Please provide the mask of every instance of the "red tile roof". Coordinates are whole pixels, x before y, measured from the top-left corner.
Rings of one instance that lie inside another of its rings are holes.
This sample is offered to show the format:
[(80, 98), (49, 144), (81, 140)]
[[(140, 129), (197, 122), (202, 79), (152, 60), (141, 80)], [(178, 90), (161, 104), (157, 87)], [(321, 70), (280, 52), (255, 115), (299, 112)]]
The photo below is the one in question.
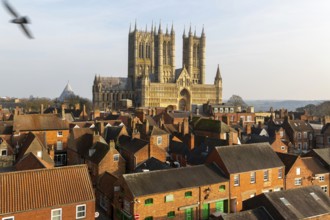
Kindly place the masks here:
[(26, 211), (29, 210), (60, 206), (62, 205), (78, 203), (90, 201), (95, 201), (94, 193), (86, 165), (78, 165), (49, 169), (42, 169), (26, 171), (2, 173), (0, 175), (0, 215)]
[(31, 131), (50, 130), (68, 130), (69, 128), (69, 124), (66, 120), (62, 120), (58, 115), (52, 114), (31, 114), (27, 115), (18, 115), (14, 117), (13, 128), (14, 131)]

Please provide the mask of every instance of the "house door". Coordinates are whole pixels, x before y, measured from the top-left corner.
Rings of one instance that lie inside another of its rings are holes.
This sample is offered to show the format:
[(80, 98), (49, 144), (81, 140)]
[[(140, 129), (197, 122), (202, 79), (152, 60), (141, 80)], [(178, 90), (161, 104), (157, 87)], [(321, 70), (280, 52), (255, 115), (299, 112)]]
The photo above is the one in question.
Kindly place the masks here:
[(230, 202), (230, 210), (232, 213), (236, 213), (237, 209), (237, 205), (236, 198), (235, 199), (231, 199)]
[(185, 220), (193, 220), (193, 208), (189, 208), (191, 209), (186, 209), (185, 212)]
[(203, 204), (202, 207), (202, 220), (207, 220), (209, 217), (209, 204)]

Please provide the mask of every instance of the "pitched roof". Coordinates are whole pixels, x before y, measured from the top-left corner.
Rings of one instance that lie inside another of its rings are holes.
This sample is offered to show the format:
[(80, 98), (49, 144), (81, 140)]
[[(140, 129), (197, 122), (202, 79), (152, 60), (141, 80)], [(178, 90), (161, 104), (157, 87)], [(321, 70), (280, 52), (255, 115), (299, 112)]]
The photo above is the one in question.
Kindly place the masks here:
[(176, 190), (201, 186), (224, 182), (229, 180), (223, 177), (219, 170), (213, 166), (201, 165), (196, 166), (186, 167), (173, 169), (161, 170), (130, 174), (124, 174), (123, 177), (127, 184), (133, 196), (140, 196), (153, 194), (160, 193), (172, 192)]
[(95, 200), (94, 194), (87, 167), (86, 165), (79, 165), (75, 166), (68, 166), (59, 168), (43, 169), (4, 173), (0, 173), (0, 215), (26, 211), (29, 210), (44, 208)]
[(313, 149), (312, 151), (322, 159), (324, 163), (325, 162), (329, 167), (330, 165), (330, 148), (323, 148), (321, 149)]
[(143, 140), (141, 139), (135, 138), (130, 141), (125, 143), (121, 146), (119, 146), (123, 149), (132, 153), (135, 153), (147, 145), (148, 145), (149, 142)]
[(201, 118), (201, 119), (197, 121), (195, 126), (194, 129), (197, 130), (208, 131), (218, 133), (226, 133), (230, 131), (231, 131), (229, 126), (223, 122), (221, 121), (211, 119)]
[(251, 144), (235, 145), (218, 147), (214, 148), (221, 158), (225, 166), (229, 173), (235, 173), (248, 172), (246, 171), (265, 169), (279, 167), (283, 167), (284, 165), (268, 143), (260, 143), (256, 144)]
[(62, 102), (63, 101), (73, 96), (75, 96), (74, 92), (70, 84), (68, 83), (70, 82), (68, 82), (61, 94), (59, 98), (57, 99)]
[(285, 167), (285, 174), (287, 174), (290, 170), (298, 158), (298, 155), (291, 154), (285, 153), (276, 152), (276, 153), (283, 163), (284, 163)]
[(238, 212), (236, 213), (231, 213), (222, 217), (223, 220), (274, 220), (274, 219), (268, 212), (264, 207), (258, 207), (258, 208), (250, 210)]
[(69, 125), (67, 121), (60, 118), (57, 115), (53, 114), (31, 114), (27, 115), (18, 115), (14, 117), (13, 128), (14, 131), (31, 131), (50, 130), (67, 130), (69, 129)]
[(156, 135), (162, 135), (169, 134), (167, 132), (161, 129), (156, 126), (152, 126), (150, 134), (151, 136)]
[[(263, 195), (271, 202), (271, 203), (278, 212), (286, 219), (297, 219), (308, 218), (328, 213), (330, 215), (330, 198), (323, 191), (319, 186), (311, 186), (307, 187), (304, 187), (282, 191), (267, 193)], [(288, 203), (286, 203), (280, 198), (284, 198)]]
[(52, 168), (54, 167), (54, 163), (49, 156), (50, 155), (46, 155), (50, 158), (47, 161), (42, 159), (35, 155), (35, 153), (31, 152), (30, 152), (23, 156), (23, 158), (18, 161), (15, 165), (15, 166), (17, 170), (26, 170), (35, 169), (48, 168)]
[(309, 123), (302, 120), (289, 120), (288, 122), (293, 130), (298, 132), (305, 131), (313, 131), (313, 129), (309, 124)]
[(109, 196), (113, 195), (114, 188), (112, 187), (111, 187), (118, 179), (117, 177), (113, 175), (108, 172), (105, 172), (100, 178), (97, 185), (97, 189), (101, 191), (104, 195)]
[[(109, 145), (103, 142), (101, 142), (97, 141), (91, 148), (88, 149), (90, 150), (85, 152), (86, 153), (85, 157), (96, 164), (99, 164), (105, 156), (109, 151), (110, 149)], [(94, 151), (90, 156), (89, 151), (93, 151)]]
[(301, 158), (303, 163), (304, 163), (309, 170), (315, 175), (316, 174), (324, 174), (329, 172), (321, 163), (320, 161), (313, 157), (305, 157)]
[(143, 170), (147, 170), (151, 171), (158, 170), (168, 169), (172, 167), (171, 166), (153, 157), (151, 157), (142, 163), (138, 166), (136, 168), (134, 171), (135, 172), (143, 172)]

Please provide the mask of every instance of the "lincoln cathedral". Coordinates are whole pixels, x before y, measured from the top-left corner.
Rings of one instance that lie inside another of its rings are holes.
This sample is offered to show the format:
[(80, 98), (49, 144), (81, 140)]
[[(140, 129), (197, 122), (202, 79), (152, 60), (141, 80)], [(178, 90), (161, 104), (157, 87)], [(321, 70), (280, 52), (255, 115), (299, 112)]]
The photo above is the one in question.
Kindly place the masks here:
[(222, 80), (219, 65), (215, 74), (214, 84), (205, 84), (205, 59), (206, 37), (203, 29), (200, 36), (193, 34), (190, 27), (187, 35), (184, 30), (182, 38), (183, 42), (182, 68), (176, 69), (175, 56), (176, 51), (175, 44), (175, 32), (172, 24), (170, 32), (167, 27), (164, 32), (160, 25), (144, 31), (138, 30), (136, 24), (134, 28), (129, 30), (128, 43), (128, 73), (127, 78), (123, 77), (105, 77), (98, 75), (95, 76), (93, 87), (93, 105), (100, 110), (109, 110), (119, 108), (119, 103), (123, 100), (132, 100), (133, 106), (138, 107), (169, 107), (173, 109), (186, 110), (191, 110), (193, 106), (200, 105), (207, 102), (218, 104), (222, 103)]

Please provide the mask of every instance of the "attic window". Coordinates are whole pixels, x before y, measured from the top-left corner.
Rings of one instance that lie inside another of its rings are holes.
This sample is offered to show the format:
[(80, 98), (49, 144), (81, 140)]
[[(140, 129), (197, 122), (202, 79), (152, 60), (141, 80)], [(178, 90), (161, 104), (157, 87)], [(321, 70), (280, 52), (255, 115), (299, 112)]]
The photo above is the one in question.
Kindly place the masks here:
[(291, 205), (288, 201), (288, 200), (283, 197), (280, 198), (280, 199), (283, 204), (287, 206)]
[(1, 156), (7, 156), (7, 149), (2, 149), (1, 152)]
[(57, 133), (57, 137), (63, 137), (63, 132), (62, 131), (58, 131)]

